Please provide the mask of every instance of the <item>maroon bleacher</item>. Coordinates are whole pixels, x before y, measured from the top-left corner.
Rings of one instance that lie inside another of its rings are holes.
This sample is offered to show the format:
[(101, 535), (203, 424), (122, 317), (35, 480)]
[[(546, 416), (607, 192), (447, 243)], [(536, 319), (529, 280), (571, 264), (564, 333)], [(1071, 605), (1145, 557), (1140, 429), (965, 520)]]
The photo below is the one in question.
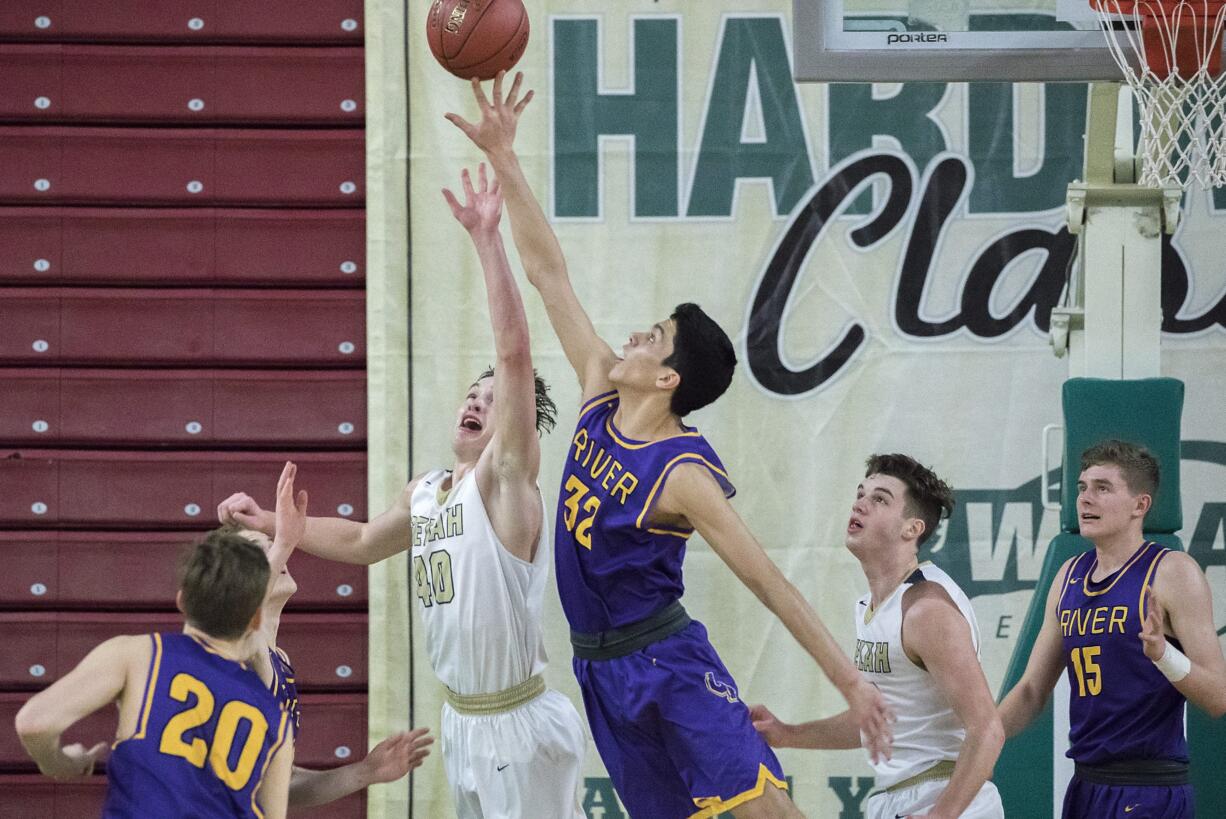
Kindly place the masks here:
[[(3, 0), (0, 4), (0, 336), (0, 561), (0, 724), (8, 725), (29, 695), (68, 671), (94, 645), (112, 634), (181, 629), (173, 599), (184, 544), (215, 524), (215, 504), (236, 490), (248, 491), (270, 509), (277, 475), (287, 457), (295, 460), (314, 515), (366, 518), (364, 27), (362, 0)], [(321, 768), (361, 759), (366, 744), (367, 568), (295, 554), (289, 565), (299, 587), (280, 624), (281, 641), (295, 665), (305, 715), (296, 763)], [(104, 779), (61, 785), (39, 776), (10, 731), (0, 731), (0, 815), (45, 819), (98, 815)], [(67, 732), (65, 741), (95, 742), (114, 737), (115, 709), (104, 709)], [(357, 794), (339, 803), (293, 815), (356, 819), (365, 813), (365, 795)]]
[(354, 130), (172, 129), (51, 126), (0, 126), (0, 204), (164, 205), (285, 206), (361, 207), (365, 186), (362, 133)]
[(101, 289), (0, 288), (0, 365), (48, 366), (65, 365), (218, 365), (361, 366), (365, 351), (364, 292), (351, 290)]
[(183, 285), (222, 283), (234, 285), (288, 284), (360, 286), (365, 276), (364, 215), (359, 209), (292, 210), (286, 209), (0, 207), (0, 284)]
[[(191, 534), (180, 532), (130, 532), (33, 529), (17, 531), (0, 531), (0, 561), (6, 568), (0, 575), (0, 610), (171, 609), (180, 561), (190, 543)], [(298, 588), (287, 610), (364, 610), (367, 600), (367, 572), (364, 566), (327, 561), (298, 551), (293, 557), (290, 568)]]
[(363, 49), (49, 45), (0, 45), (0, 121), (29, 123), (142, 123), (208, 125), (219, 123), (361, 125), (364, 108)]
[(363, 0), (260, 0), (259, 4), (246, 0), (180, 0), (171, 4), (161, 0), (51, 0), (5, 0), (0, 5), (0, 39), (9, 40), (177, 43), (218, 43), (237, 42), (305, 44), (312, 43), (341, 43), (361, 46), (363, 36)]

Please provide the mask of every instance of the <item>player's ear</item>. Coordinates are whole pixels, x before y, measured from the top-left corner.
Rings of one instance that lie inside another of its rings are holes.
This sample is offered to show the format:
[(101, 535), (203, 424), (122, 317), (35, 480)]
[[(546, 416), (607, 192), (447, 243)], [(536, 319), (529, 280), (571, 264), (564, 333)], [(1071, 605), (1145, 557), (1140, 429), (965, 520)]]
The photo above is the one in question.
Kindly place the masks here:
[(922, 518), (910, 518), (907, 525), (904, 529), (904, 534), (907, 539), (918, 542), (919, 538), (923, 535), (926, 530), (926, 526)]
[(263, 606), (261, 605), (256, 611), (249, 624), (248, 627), (249, 632), (256, 632), (261, 628), (263, 616)]
[(1143, 493), (1135, 497), (1134, 503), (1136, 504), (1135, 509), (1143, 518), (1152, 507), (1153, 499), (1149, 493)]
[(677, 371), (666, 366), (656, 380), (656, 385), (659, 389), (666, 390), (674, 390), (679, 386), (681, 378)]
[(183, 603), (183, 592), (180, 588), (176, 593), (175, 602), (177, 610), (182, 614), (186, 614)]

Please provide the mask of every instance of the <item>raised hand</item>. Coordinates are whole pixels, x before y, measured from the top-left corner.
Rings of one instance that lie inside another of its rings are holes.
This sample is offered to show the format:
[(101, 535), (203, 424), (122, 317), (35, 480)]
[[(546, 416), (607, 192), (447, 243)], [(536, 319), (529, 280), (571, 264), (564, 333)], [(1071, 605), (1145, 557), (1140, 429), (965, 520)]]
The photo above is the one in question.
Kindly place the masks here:
[(880, 691), (876, 686), (861, 677), (848, 695), (848, 702), (860, 731), (864, 745), (875, 765), (881, 758), (890, 759), (893, 739), (891, 726), (896, 717), (886, 704)]
[(501, 91), (506, 71), (500, 71), (493, 81), (492, 100), (487, 98), (478, 78), (472, 78), (473, 93), (480, 110), (480, 120), (474, 124), (453, 113), (444, 114), (445, 118), (457, 127), (486, 154), (512, 150), (519, 117), (533, 97), (533, 91), (529, 90), (521, 99), (519, 95), (523, 77), (522, 72), (517, 72), (510, 90), (504, 99)]
[(283, 570), (290, 555), (305, 535), (308, 496), (304, 489), (294, 493), (294, 481), (296, 477), (296, 465), (292, 462), (287, 461), (279, 478), (276, 497), (275, 522), (276, 533), (268, 556), (271, 574), (273, 578)]
[(462, 206), (452, 191), (446, 188), (442, 189), (442, 193), (454, 216), (471, 234), (497, 232), (503, 203), (498, 180), (488, 181), (485, 163), (480, 163), (478, 170), (478, 185), (474, 191), (470, 174), (467, 168), (463, 169), (461, 177), (465, 201)]
[(769, 745), (776, 748), (788, 747), (787, 737), (788, 729), (792, 727), (781, 721), (764, 705), (758, 704), (750, 707), (750, 715), (753, 726)]
[(429, 753), (429, 746), (434, 742), (434, 738), (428, 735), (428, 728), (423, 727), (410, 732), (400, 733), (387, 738), (376, 745), (361, 763), (364, 769), (364, 777), (369, 784), (393, 782), (403, 777), (422, 764), (423, 760)]
[(1155, 663), (1161, 659), (1166, 649), (1166, 637), (1164, 631), (1164, 621), (1163, 608), (1151, 589), (1147, 588), (1145, 600), (1146, 616), (1139, 636), (1143, 644), (1143, 650), (1146, 657)]
[(261, 532), (271, 537), (275, 535), (276, 522), (274, 513), (261, 508), (255, 500), (245, 493), (239, 492), (233, 494), (218, 505), (217, 514), (219, 524), (232, 525)]

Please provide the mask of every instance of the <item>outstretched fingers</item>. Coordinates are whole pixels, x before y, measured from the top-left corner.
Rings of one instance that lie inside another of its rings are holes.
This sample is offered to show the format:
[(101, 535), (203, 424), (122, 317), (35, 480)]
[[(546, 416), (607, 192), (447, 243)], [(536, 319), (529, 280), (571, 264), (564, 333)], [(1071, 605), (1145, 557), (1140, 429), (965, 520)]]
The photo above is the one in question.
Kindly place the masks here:
[(520, 102), (514, 106), (514, 113), (518, 116), (523, 111), (534, 96), (534, 90), (529, 90)]
[(511, 88), (505, 99), (505, 105), (513, 109), (518, 110), (516, 106), (516, 100), (521, 88), (523, 77), (522, 71), (517, 71), (513, 80)]

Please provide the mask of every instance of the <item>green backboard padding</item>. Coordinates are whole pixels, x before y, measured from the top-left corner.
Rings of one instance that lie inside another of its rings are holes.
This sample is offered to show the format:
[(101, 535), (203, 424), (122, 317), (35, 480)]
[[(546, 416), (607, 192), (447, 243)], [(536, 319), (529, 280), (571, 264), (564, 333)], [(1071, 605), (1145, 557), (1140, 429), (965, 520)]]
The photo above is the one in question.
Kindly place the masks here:
[(1182, 528), (1179, 477), (1180, 451), (1180, 422), (1184, 393), (1184, 382), (1170, 378), (1123, 380), (1072, 378), (1063, 384), (1063, 408), (1065, 427), (1064, 464), (1061, 491), (1061, 526), (1065, 532), (1077, 532), (1079, 528), (1076, 509), (1077, 485), (1081, 452), (1104, 439), (1116, 438), (1144, 445), (1155, 455), (1160, 465), (1161, 479), (1158, 495), (1145, 521), (1145, 532), (1175, 532)]
[[(1052, 781), (1054, 721), (1050, 702), (1025, 731), (1007, 741), (996, 766), (993, 780), (1001, 793), (1006, 815), (1010, 819), (1050, 819), (1053, 805)], [(1075, 534), (1063, 533), (1053, 539), (1046, 553), (1042, 569), (1000, 691), (1000, 700), (1020, 681), (1043, 621), (1048, 590), (1065, 560), (1094, 547), (1089, 541)], [(1213, 773), (1212, 760), (1220, 754), (1226, 727), (1217, 723), (1211, 724), (1205, 715), (1196, 713), (1206, 724), (1194, 726), (1194, 707), (1189, 707), (1189, 738), (1198, 737), (1192, 744), (1193, 781), (1197, 789), (1198, 806), (1205, 816), (1226, 816), (1226, 783), (1213, 783), (1207, 778)], [(1147, 538), (1175, 550), (1184, 550), (1180, 541), (1175, 535), (1146, 533)], [(1198, 738), (1201, 734), (1220, 744), (1214, 746), (1202, 744)], [(1198, 779), (1196, 760), (1209, 769)], [(1220, 811), (1205, 810), (1213, 805)]]

